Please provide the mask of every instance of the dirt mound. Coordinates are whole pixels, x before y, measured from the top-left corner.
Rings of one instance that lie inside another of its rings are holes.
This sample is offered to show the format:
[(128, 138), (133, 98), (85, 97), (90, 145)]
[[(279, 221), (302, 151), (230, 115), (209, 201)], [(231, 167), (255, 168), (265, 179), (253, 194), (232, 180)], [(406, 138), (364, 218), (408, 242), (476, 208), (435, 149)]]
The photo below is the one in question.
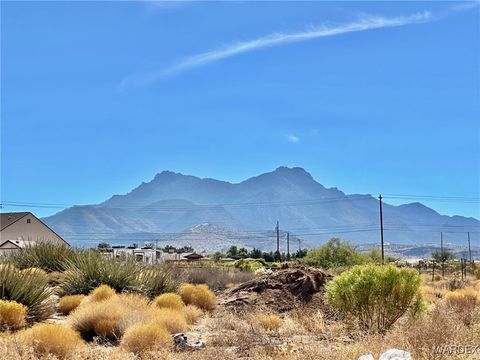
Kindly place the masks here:
[(316, 268), (306, 267), (299, 266), (299, 267), (280, 269), (271, 274), (263, 276), (259, 278), (251, 280), (227, 291), (219, 297), (219, 304), (228, 307), (242, 307), (247, 306), (264, 307), (277, 312), (283, 312), (291, 310), (301, 304), (310, 303), (323, 303), (322, 295), (325, 284), (332, 276)]

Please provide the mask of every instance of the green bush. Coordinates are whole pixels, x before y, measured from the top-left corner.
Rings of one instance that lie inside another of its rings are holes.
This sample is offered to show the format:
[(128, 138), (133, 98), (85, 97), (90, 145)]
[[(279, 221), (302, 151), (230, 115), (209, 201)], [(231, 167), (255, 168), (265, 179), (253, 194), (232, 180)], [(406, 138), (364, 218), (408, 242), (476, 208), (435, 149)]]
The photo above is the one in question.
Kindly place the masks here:
[(389, 328), (403, 315), (410, 309), (415, 316), (424, 310), (423, 302), (419, 292), (420, 277), (414, 269), (400, 269), (390, 265), (378, 265), (368, 264), (366, 265), (358, 265), (336, 277), (326, 285), (326, 301), (343, 316), (352, 316), (358, 320), (362, 329), (368, 332), (383, 332)]
[(371, 261), (367, 256), (359, 253), (354, 246), (347, 241), (342, 240), (338, 238), (332, 238), (323, 246), (308, 251), (307, 255), (303, 258), (303, 262), (308, 265), (320, 267), (327, 269), (341, 267), (349, 267), (365, 263)]
[(234, 267), (243, 271), (248, 272), (254, 272), (257, 270), (264, 268), (264, 262), (263, 262), (259, 260), (253, 260), (241, 259), (239, 260), (238, 260), (234, 263)]
[(6, 258), (5, 262), (9, 263), (20, 269), (33, 268), (39, 268), (49, 272), (57, 271), (61, 272), (65, 270), (67, 261), (72, 261), (81, 250), (76, 250), (65, 245), (58, 245), (50, 243), (39, 243), (34, 246), (29, 246), (19, 251), (13, 252)]
[(0, 264), (0, 299), (5, 300), (12, 300), (24, 305), (27, 307), (27, 320), (41, 321), (49, 317), (54, 311), (53, 305), (50, 301), (50, 297), (52, 292), (48, 284), (48, 280), (45, 274), (38, 272), (20, 271), (13, 266), (8, 264)]

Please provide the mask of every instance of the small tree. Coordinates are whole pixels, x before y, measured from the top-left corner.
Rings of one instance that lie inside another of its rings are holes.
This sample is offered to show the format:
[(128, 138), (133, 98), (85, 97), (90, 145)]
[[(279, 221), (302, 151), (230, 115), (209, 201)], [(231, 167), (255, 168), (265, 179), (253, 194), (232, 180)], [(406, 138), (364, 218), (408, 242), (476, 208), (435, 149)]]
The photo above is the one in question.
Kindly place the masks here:
[(444, 251), (436, 251), (432, 252), (432, 258), (438, 263), (447, 262), (447, 261), (455, 259), (455, 255), (451, 252), (447, 250), (442, 250)]
[(110, 248), (112, 246), (106, 242), (101, 242), (97, 245), (97, 249), (100, 251), (104, 251)]
[(262, 251), (258, 249), (254, 248), (253, 249), (249, 254), (249, 257), (257, 259), (262, 257)]
[(217, 261), (223, 258), (226, 258), (227, 256), (227, 254), (220, 252), (216, 252), (211, 256), (213, 260)]
[(380, 265), (368, 264), (366, 265), (358, 265), (336, 277), (326, 285), (326, 296), (327, 302), (344, 316), (352, 316), (358, 319), (361, 328), (368, 332), (384, 332), (394, 324), (407, 310), (411, 309), (413, 314), (417, 314), (424, 310), (424, 304), (419, 291), (420, 277), (414, 269), (400, 269), (390, 265)]
[(348, 267), (366, 262), (366, 257), (358, 252), (357, 252), (356, 248), (347, 241), (342, 240), (338, 238), (332, 238), (324, 245), (318, 248), (313, 249), (309, 251), (304, 258), (303, 261), (308, 265), (321, 267), (326, 269), (338, 267)]
[(227, 254), (230, 257), (239, 255), (238, 254), (238, 250), (237, 246), (232, 246), (228, 249)]

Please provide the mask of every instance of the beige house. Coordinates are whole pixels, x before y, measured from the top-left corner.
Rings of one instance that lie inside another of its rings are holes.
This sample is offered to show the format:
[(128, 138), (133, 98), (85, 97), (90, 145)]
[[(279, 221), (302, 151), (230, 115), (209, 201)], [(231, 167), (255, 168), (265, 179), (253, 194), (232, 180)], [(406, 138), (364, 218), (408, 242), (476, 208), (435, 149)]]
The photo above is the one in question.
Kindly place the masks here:
[(25, 247), (34, 245), (39, 242), (48, 242), (57, 244), (61, 244), (69, 246), (69, 244), (33, 214), (29, 212), (17, 212), (13, 213), (0, 213), (0, 254), (4, 253), (8, 251), (21, 249)]

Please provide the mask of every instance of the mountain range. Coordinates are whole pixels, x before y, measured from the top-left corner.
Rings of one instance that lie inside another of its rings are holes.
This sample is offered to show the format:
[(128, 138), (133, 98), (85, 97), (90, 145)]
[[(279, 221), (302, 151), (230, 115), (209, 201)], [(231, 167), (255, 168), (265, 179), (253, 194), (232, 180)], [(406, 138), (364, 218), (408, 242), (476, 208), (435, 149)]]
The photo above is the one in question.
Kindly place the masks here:
[[(302, 168), (280, 167), (273, 171), (235, 183), (165, 171), (157, 174), (151, 181), (142, 184), (124, 195), (115, 195), (100, 204), (73, 206), (43, 220), (73, 245), (92, 246), (102, 240), (114, 243), (136, 242), (157, 240), (179, 246), (190, 245), (199, 250), (223, 250), (231, 245), (235, 245), (273, 250), (276, 242), (274, 228), (279, 220), (283, 247), (286, 231), (290, 232), (292, 242), (296, 244), (298, 239), (303, 239), (305, 246), (315, 246), (334, 236), (345, 238), (357, 244), (379, 241), (379, 200), (371, 195), (352, 194), (348, 195), (336, 188), (326, 188)], [(438, 243), (443, 230), (445, 243), (466, 244), (466, 231), (471, 232), (473, 242), (477, 242), (480, 220), (459, 216), (445, 216), (418, 202), (396, 206), (383, 202), (383, 213), (386, 242), (404, 244)]]

